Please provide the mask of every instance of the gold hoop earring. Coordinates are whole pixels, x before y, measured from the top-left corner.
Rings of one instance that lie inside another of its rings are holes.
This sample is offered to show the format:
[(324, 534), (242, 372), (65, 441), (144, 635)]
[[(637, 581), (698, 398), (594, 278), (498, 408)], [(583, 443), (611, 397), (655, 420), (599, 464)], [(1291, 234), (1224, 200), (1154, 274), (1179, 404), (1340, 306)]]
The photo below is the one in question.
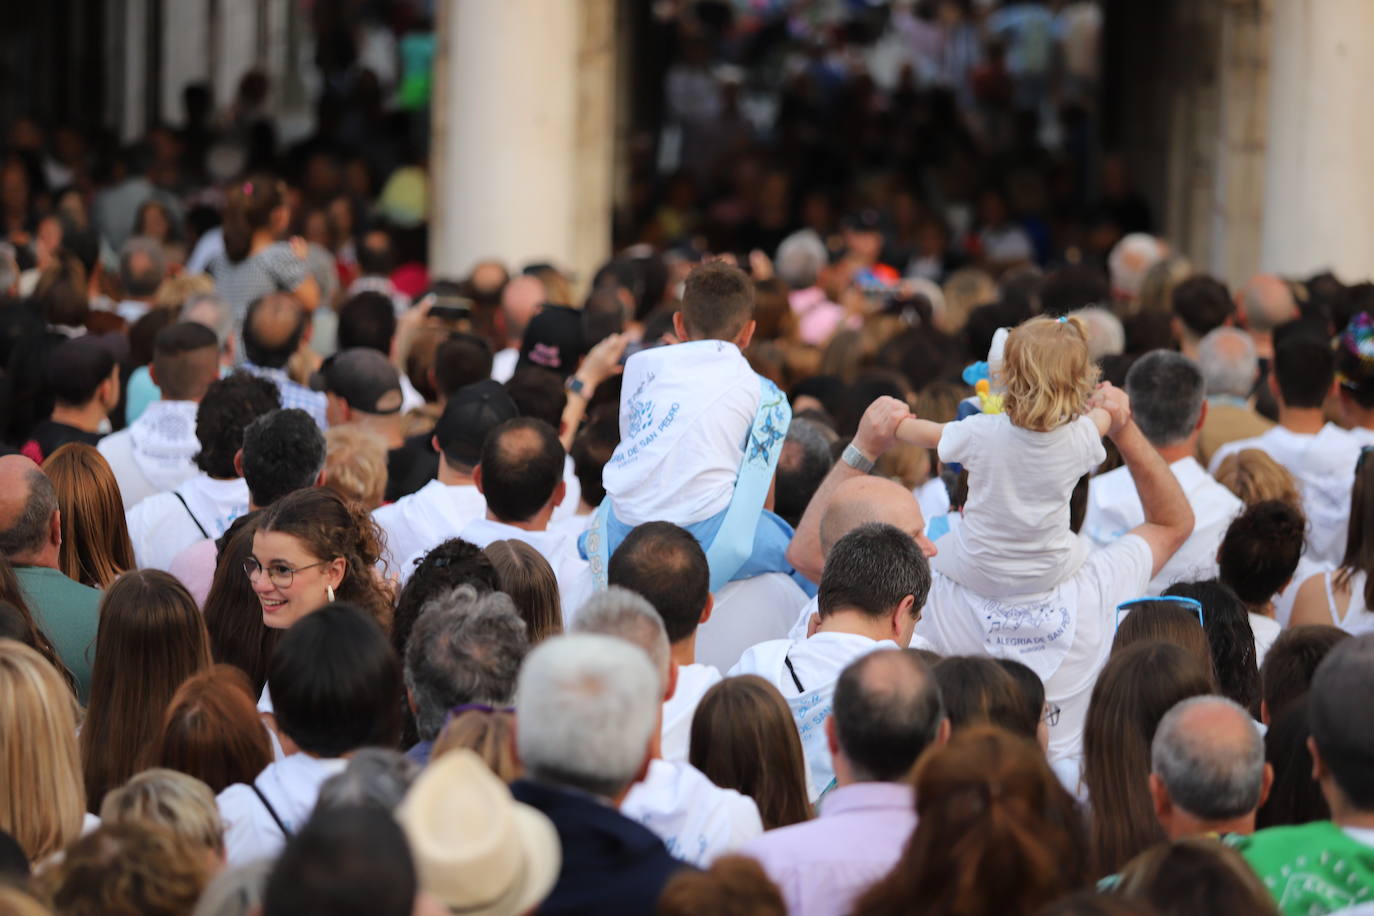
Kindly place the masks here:
[(326, 590), (328, 601), (332, 603), (335, 601), (335, 594), (334, 589), (331, 585), (327, 585)]

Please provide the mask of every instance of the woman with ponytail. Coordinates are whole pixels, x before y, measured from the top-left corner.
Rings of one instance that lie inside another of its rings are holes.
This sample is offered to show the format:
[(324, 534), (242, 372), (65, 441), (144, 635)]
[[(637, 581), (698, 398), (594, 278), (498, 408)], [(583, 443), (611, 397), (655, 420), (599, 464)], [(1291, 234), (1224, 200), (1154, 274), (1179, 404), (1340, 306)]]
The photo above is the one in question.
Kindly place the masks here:
[(1374, 447), (1366, 446), (1360, 452), (1353, 483), (1345, 552), (1339, 570), (1315, 574), (1303, 582), (1298, 591), (1289, 625), (1334, 625), (1354, 635), (1374, 632), (1374, 555), (1374, 461), (1368, 460)]
[(281, 241), (291, 220), (283, 183), (263, 175), (256, 175), (229, 189), (221, 227), (225, 251), (209, 261), (205, 270), (215, 281), (217, 294), (232, 306), (237, 323), (241, 324), (250, 304), (265, 295), (275, 292), (292, 292), (311, 312), (319, 304), (320, 287), (307, 266), (307, 245), (303, 238), (293, 237), (287, 242)]
[(911, 913), (985, 916), (1032, 913), (1087, 883), (1086, 846), (1081, 816), (1034, 743), (992, 726), (976, 726), (955, 734), (947, 744), (927, 752), (918, 762), (914, 777), (918, 824), (895, 869), (861, 898), (853, 911), (858, 916)]

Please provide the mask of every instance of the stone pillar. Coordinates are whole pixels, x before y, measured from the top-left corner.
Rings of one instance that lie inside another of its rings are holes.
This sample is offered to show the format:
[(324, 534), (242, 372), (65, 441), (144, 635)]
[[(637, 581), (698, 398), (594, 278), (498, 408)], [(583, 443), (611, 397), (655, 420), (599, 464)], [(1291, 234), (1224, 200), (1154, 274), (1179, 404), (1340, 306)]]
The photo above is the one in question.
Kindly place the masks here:
[(162, 0), (163, 18), (162, 46), (163, 50), (162, 84), (160, 88), (160, 117), (165, 123), (182, 124), (183, 118), (182, 91), (188, 83), (206, 81), (211, 77), (210, 60), (207, 51), (210, 40), (210, 12), (207, 0)]
[(548, 261), (574, 272), (583, 284), (609, 249), (610, 169), (612, 144), (614, 36), (614, 0), (452, 0), (438, 4), (438, 39), (434, 97), (432, 105), (430, 260), (434, 276), (461, 277), (478, 261), (494, 257), (515, 268), (531, 261)]
[(1264, 208), (1264, 187), (1268, 129), (1269, 59), (1274, 0), (1230, 0), (1222, 7), (1220, 70), (1220, 114), (1216, 142), (1216, 173), (1212, 211), (1212, 238), (1210, 272), (1237, 287), (1258, 271)]
[(1261, 262), (1263, 269), (1298, 276), (1329, 268), (1347, 281), (1368, 279), (1374, 264), (1374, 169), (1370, 169), (1370, 150), (1374, 148), (1374, 122), (1367, 116), (1369, 90), (1374, 84), (1374, 4), (1366, 0), (1281, 0), (1274, 4), (1270, 69), (1269, 120)]

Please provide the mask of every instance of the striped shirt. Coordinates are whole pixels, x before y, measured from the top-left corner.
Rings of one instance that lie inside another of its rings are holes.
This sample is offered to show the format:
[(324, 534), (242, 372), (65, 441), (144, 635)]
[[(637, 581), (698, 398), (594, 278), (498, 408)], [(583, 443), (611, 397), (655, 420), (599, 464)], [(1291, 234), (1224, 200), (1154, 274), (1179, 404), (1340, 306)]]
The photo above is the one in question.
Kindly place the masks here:
[(284, 369), (261, 367), (245, 360), (239, 367), (255, 375), (272, 381), (279, 390), (283, 408), (299, 408), (310, 414), (322, 431), (327, 429), (326, 407), (327, 399), (324, 393), (314, 391), (293, 381)]

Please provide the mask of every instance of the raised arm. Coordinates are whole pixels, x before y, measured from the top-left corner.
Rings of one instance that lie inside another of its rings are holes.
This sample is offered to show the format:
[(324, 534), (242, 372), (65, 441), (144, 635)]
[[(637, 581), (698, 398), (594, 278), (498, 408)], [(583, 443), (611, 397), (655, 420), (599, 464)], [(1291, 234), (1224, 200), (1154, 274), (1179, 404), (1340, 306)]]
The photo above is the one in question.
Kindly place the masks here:
[(1185, 494), (1170, 468), (1128, 415), (1124, 423), (1110, 433), (1131, 475), (1144, 511), (1145, 522), (1130, 532), (1144, 539), (1150, 547), (1153, 555), (1152, 576), (1156, 575), (1192, 533), (1195, 521), (1193, 512)]
[(567, 386), (567, 402), (561, 418), (560, 439), (566, 451), (570, 451), (592, 394), (600, 384), (623, 371), (620, 360), (629, 342), (625, 334), (611, 334), (595, 345), (583, 360)]
[[(824, 563), (820, 543), (820, 524), (836, 489), (846, 480), (865, 475), (868, 471), (860, 470), (841, 459), (836, 462), (807, 507), (787, 551), (787, 560), (796, 569), (814, 582), (819, 582)], [(872, 403), (861, 419), (858, 430), (851, 444), (867, 461), (874, 462), (895, 443), (897, 426), (911, 417), (908, 405), (897, 398), (883, 397)]]
[(896, 432), (896, 439), (904, 443), (929, 449), (938, 448), (944, 424), (912, 417), (899, 422)]

